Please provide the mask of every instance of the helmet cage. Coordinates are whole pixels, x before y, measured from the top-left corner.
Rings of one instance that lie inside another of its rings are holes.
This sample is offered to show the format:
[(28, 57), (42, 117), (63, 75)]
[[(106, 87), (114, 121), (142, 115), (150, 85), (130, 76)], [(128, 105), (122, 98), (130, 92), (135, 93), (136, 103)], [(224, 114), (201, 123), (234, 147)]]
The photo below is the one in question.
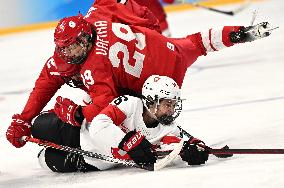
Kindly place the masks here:
[[(66, 62), (72, 64), (79, 64), (83, 63), (87, 56), (92, 44), (92, 36), (86, 33), (82, 33), (81, 35), (76, 38), (75, 42), (67, 46), (61, 46), (63, 47), (56, 46), (56, 50), (60, 57)], [(74, 51), (74, 50), (77, 50), (75, 54)]]
[(149, 108), (151, 104), (152, 105), (155, 105), (155, 114), (161, 101), (167, 99), (171, 100), (175, 100), (176, 103), (174, 109), (174, 113), (170, 115), (166, 115), (166, 114), (159, 117), (156, 117), (156, 115), (152, 113), (152, 114), (156, 119), (158, 121), (162, 124), (164, 125), (168, 125), (172, 123), (180, 114), (182, 110), (182, 100), (180, 98), (176, 99), (168, 98), (159, 98), (159, 96), (157, 95), (155, 95), (155, 99), (154, 99), (150, 96), (144, 99), (144, 103), (148, 111), (150, 112)]

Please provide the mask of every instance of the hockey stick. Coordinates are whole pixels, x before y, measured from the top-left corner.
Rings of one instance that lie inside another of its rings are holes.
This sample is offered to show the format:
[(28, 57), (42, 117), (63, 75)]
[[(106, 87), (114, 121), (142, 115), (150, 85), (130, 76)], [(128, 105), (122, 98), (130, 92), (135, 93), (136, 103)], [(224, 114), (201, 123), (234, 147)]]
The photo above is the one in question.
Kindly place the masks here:
[[(219, 158), (226, 158), (231, 157), (234, 155), (232, 154), (220, 154), (216, 153), (216, 154), (211, 153), (214, 155)], [(186, 131), (179, 126), (177, 126), (183, 135), (184, 135), (189, 138), (190, 138), (194, 137), (191, 135)], [(209, 150), (213, 148), (207, 147), (209, 146), (199, 145), (200, 147), (204, 147), (202, 148)], [(227, 145), (225, 146), (224, 147), (219, 150), (222, 150), (229, 149), (229, 148)]]
[(209, 149), (209, 153), (212, 154), (216, 155), (217, 154), (284, 154), (284, 149)]
[(245, 9), (247, 7), (248, 7), (251, 2), (251, 0), (246, 0), (241, 6), (234, 10), (229, 11), (217, 9), (210, 7), (205, 6), (197, 3), (187, 3), (193, 6), (198, 8), (202, 8), (208, 10), (220, 13), (227, 15), (229, 15), (233, 16), (238, 13)]
[[(209, 153), (209, 154), (218, 155), (225, 155), (242, 154), (284, 154), (284, 149), (225, 149), (210, 149), (212, 148), (208, 149)], [(158, 156), (163, 156), (167, 155), (170, 151), (161, 151), (157, 152)]]
[[(284, 149), (230, 149), (227, 145), (223, 147), (220, 149), (214, 149), (207, 146), (200, 145), (198, 146), (203, 147), (209, 151), (209, 154), (212, 154), (219, 158), (225, 158), (233, 156), (233, 154), (284, 154)], [(182, 134), (183, 134), (189, 138), (193, 137), (193, 136), (179, 126), (178, 127)], [(167, 153), (167, 152), (158, 152), (158, 155), (163, 156)], [(162, 153), (166, 153), (164, 154)]]
[(174, 160), (181, 150), (183, 145), (183, 142), (178, 143), (173, 150), (166, 155), (165, 153), (164, 156), (165, 156), (163, 159), (159, 160), (154, 164), (146, 165), (141, 165), (141, 166), (137, 164), (132, 161), (123, 160), (114, 158), (114, 157), (104, 155), (97, 153), (92, 152), (83, 150), (82, 149), (74, 148), (57, 144), (47, 141), (42, 140), (35, 138), (23, 136), (21, 140), (28, 142), (36, 143), (37, 144), (41, 146), (48, 147), (59, 150), (68, 152), (93, 158), (114, 163), (121, 164), (125, 166), (128, 166), (147, 170), (152, 171), (160, 170)]

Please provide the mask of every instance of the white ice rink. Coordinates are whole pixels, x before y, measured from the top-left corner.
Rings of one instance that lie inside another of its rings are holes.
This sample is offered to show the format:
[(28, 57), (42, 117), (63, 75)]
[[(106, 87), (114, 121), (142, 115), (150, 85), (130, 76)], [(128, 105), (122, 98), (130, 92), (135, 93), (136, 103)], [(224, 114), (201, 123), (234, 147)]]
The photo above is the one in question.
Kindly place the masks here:
[[(183, 97), (187, 99), (184, 103), (184, 111), (178, 120), (187, 131), (206, 142), (211, 147), (218, 148), (227, 144), (232, 148), (284, 148), (284, 31), (284, 0), (268, 0), (254, 3), (247, 9), (233, 17), (227, 16), (204, 10), (187, 11), (175, 13), (169, 13), (168, 17), (172, 32), (174, 37), (179, 37), (213, 27), (219, 27), (225, 25), (249, 25), (253, 10), (257, 9), (260, 13), (255, 22), (269, 21), (272, 25), (281, 27), (267, 38), (253, 42), (239, 45), (217, 52), (209, 54), (205, 57), (200, 57), (188, 71), (182, 89)], [(61, 188), (82, 187), (102, 188), (119, 187), (148, 188), (152, 187), (199, 188), (217, 187), (222, 188), (284, 188), (284, 155), (237, 155), (227, 159), (219, 159), (211, 155), (205, 166), (191, 167), (179, 161), (159, 171), (150, 172), (132, 168), (120, 168), (102, 172), (61, 174), (52, 173), (41, 168), (37, 161), (37, 155), (40, 147), (29, 142), (21, 149), (13, 148), (6, 139), (5, 133), (13, 114), (21, 112), (37, 77), (45, 61), (53, 53), (53, 29), (34, 32), (17, 34), (0, 37), (0, 118), (1, 122), (0, 131), (0, 187), (6, 188), (57, 187)], [(68, 97), (79, 103), (83, 93), (79, 90), (75, 92), (67, 87), (63, 87), (58, 94)], [(54, 98), (48, 105), (48, 109), (54, 105)], [(228, 9), (236, 6), (218, 7)]]

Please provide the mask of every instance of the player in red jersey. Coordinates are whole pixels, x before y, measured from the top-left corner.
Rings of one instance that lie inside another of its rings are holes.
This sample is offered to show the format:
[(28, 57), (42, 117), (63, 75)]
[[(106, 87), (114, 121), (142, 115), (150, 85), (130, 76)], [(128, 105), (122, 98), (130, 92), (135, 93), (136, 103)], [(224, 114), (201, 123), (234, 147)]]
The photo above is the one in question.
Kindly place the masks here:
[[(10, 135), (11, 139), (17, 140), (22, 135), (26, 135), (30, 134), (30, 129), (29, 131), (30, 124), (33, 118), (38, 115), (62, 85), (67, 84), (72, 87), (76, 87), (87, 91), (87, 88), (82, 83), (81, 79), (77, 77), (78, 69), (81, 65), (67, 64), (64, 62), (64, 58), (61, 58), (56, 49), (53, 56), (48, 59), (44, 65), (42, 70), (35, 83), (35, 85), (21, 114), (17, 114), (13, 115), (11, 125), (8, 129), (7, 135)], [(121, 2), (113, 0), (97, 0), (92, 6), (85, 17), (87, 17), (92, 13), (93, 18), (97, 17), (115, 22), (138, 25), (156, 30), (160, 32), (159, 22), (148, 9), (139, 5), (131, 0)], [(92, 41), (95, 36), (93, 36), (93, 31), (87, 22), (79, 24), (80, 20), (73, 22), (79, 25), (73, 28), (71, 23), (69, 29), (74, 29), (65, 37), (70, 37), (70, 41), (71, 43), (80, 38), (88, 43)], [(12, 144), (16, 147), (21, 147), (25, 144), (18, 141)], [(77, 36), (80, 32), (84, 33), (84, 36)], [(79, 62), (80, 58), (77, 59)]]
[(114, 4), (110, 6), (110, 2), (115, 3), (111, 0), (108, 1), (96, 1), (84, 18), (80, 15), (61, 19), (54, 33), (56, 48), (54, 55), (45, 65), (38, 79), (27, 103), (22, 113), (13, 116), (13, 121), (7, 131), (6, 137), (16, 148), (25, 145), (18, 140), (22, 136), (30, 134), (29, 125), (32, 118), (39, 114), (43, 108), (59, 88), (65, 83), (72, 84), (85, 90), (91, 97), (93, 103), (83, 107), (77, 105), (68, 99), (58, 98), (55, 108), (56, 114), (64, 121), (79, 127), (84, 118), (89, 122), (108, 104), (116, 97), (123, 93), (126, 90), (130, 90), (136, 93), (141, 93), (142, 86), (145, 80), (150, 76), (156, 74), (170, 77), (174, 79), (181, 88), (187, 68), (196, 61), (199, 56), (205, 55), (209, 52), (217, 51), (223, 48), (232, 46), (236, 43), (252, 41), (270, 35), (269, 24), (266, 22), (253, 26), (246, 27), (240, 26), (226, 26), (220, 29), (209, 29), (208, 31), (195, 33), (183, 38), (175, 39), (165, 37), (155, 30), (155, 23), (149, 19), (148, 20), (134, 15), (123, 5)]

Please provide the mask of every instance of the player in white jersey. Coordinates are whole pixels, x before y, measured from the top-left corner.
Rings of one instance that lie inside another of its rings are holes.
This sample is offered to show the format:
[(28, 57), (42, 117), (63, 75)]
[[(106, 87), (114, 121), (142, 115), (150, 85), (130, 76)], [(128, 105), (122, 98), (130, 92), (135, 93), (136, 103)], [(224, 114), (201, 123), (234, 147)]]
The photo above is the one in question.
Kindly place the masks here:
[[(63, 122), (53, 113), (45, 113), (37, 117), (32, 126), (32, 134), (34, 137), (73, 147), (80, 147), (85, 150), (121, 159), (131, 159), (136, 163), (140, 165), (146, 165), (155, 163), (157, 158), (156, 151), (167, 151), (172, 150), (174, 145), (182, 140), (186, 140), (180, 155), (182, 160), (186, 161), (190, 165), (197, 165), (204, 164), (208, 158), (208, 152), (199, 146), (201, 144), (206, 145), (202, 141), (193, 137), (189, 137), (185, 138), (175, 120), (182, 110), (182, 101), (180, 97), (180, 89), (176, 82), (172, 79), (166, 76), (152, 75), (145, 82), (142, 89), (142, 96), (136, 97), (127, 95), (116, 98), (90, 123), (83, 122), (81, 128), (72, 126)], [(49, 148), (39, 155), (43, 162), (52, 170), (58, 172), (90, 171), (97, 170), (103, 170), (111, 168), (115, 165), (114, 163), (106, 162), (97, 159), (75, 155)], [(45, 126), (41, 125), (48, 124)]]

